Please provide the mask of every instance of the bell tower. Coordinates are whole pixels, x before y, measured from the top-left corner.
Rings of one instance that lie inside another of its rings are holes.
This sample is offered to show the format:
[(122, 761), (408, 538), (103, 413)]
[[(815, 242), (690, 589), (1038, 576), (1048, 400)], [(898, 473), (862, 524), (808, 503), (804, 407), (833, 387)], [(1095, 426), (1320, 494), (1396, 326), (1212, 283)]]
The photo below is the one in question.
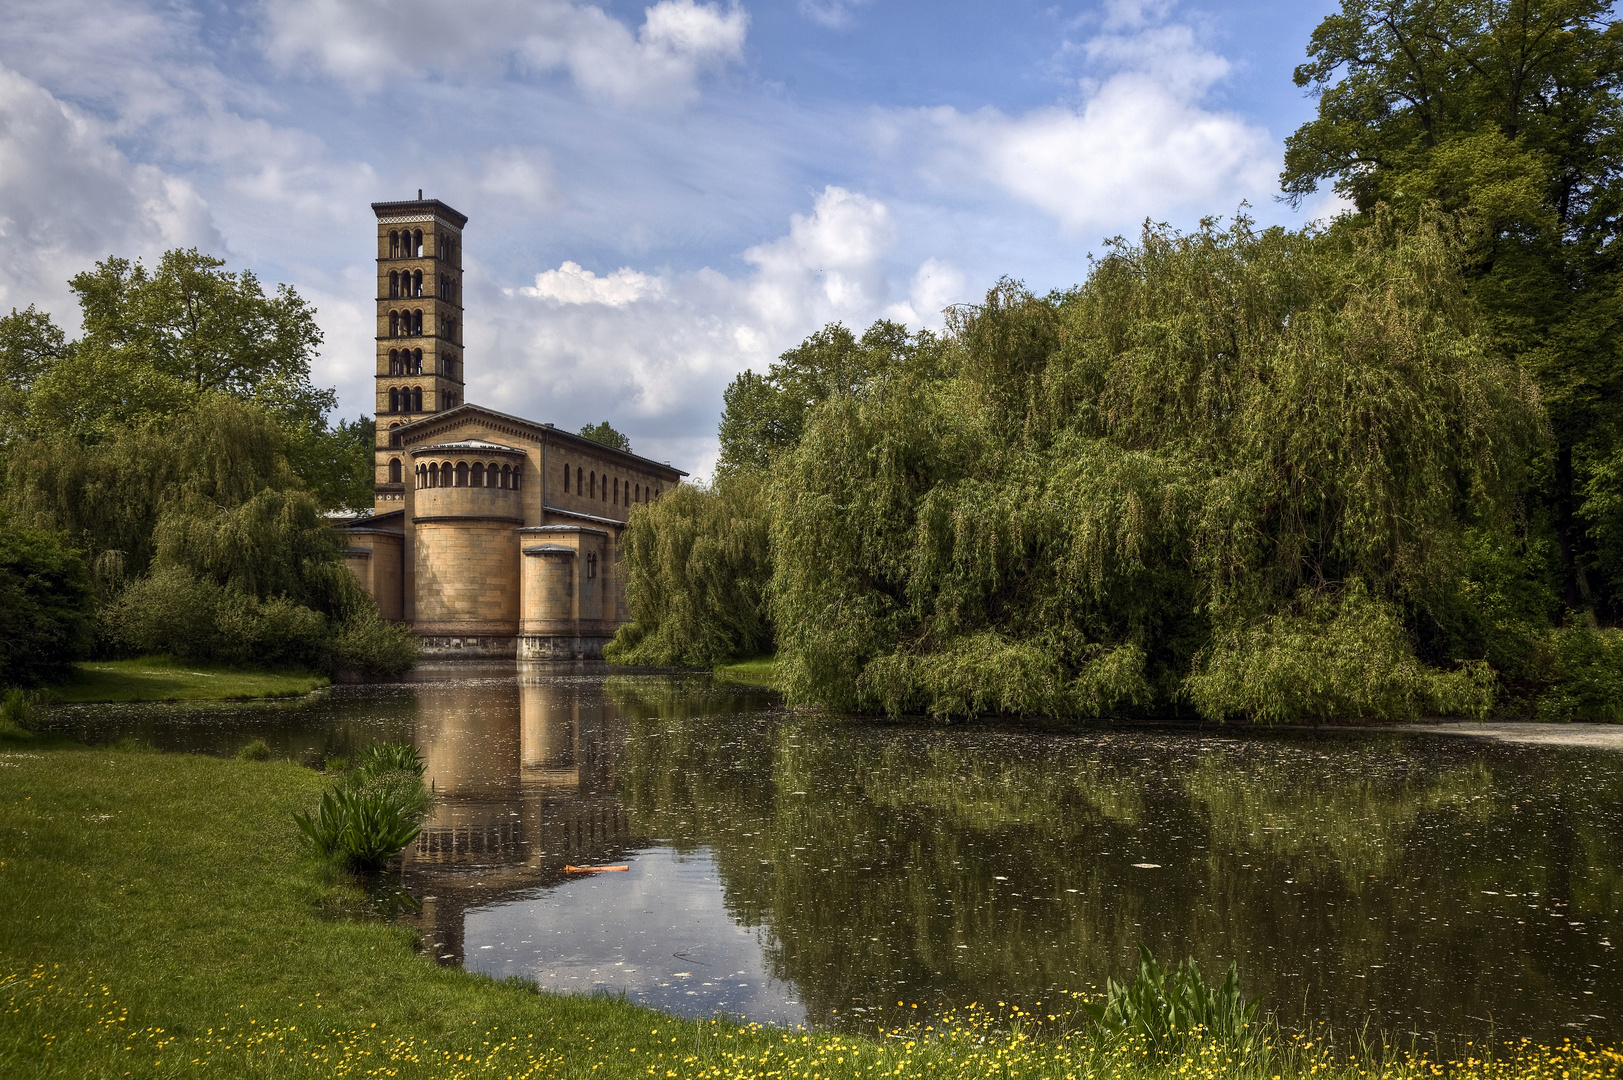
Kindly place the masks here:
[(417, 200), (372, 203), (377, 222), (377, 307), (375, 509), (380, 513), (400, 508), (409, 468), (396, 429), (403, 424), (462, 403), (464, 397), (461, 238), (467, 217), (438, 200), (423, 200), (419, 191)]

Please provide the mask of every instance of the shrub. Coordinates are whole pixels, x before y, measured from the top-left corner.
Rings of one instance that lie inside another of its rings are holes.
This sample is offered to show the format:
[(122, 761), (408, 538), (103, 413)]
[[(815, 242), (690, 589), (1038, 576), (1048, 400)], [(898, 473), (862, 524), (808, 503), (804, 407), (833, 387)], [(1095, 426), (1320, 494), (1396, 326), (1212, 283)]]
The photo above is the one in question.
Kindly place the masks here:
[(236, 756), (239, 760), (254, 762), (269, 761), (272, 755), (269, 747), (263, 739), (256, 739), (241, 747)]
[(55, 534), (39, 530), (13, 528), (0, 521), (0, 685), (34, 686), (67, 678), (74, 661), (87, 657), (94, 642), (95, 619), (91, 578), (80, 553), (66, 546)]
[(239, 590), (202, 580), (179, 566), (165, 566), (131, 584), (104, 611), (104, 624), (111, 639), (122, 647), (141, 653), (164, 653), (185, 660), (213, 660), (238, 664), (315, 666), (323, 659), (327, 638), (327, 619), (320, 613), (281, 597), (260, 600)]
[(421, 810), (411, 799), (396, 791), (380, 790), (354, 792), (341, 787), (325, 791), (314, 813), (295, 813), (294, 819), (301, 831), (317, 852), (325, 857), (340, 859), (355, 870), (375, 870), (399, 853), (418, 836)]
[(1180, 1055), (1192, 1042), (1210, 1040), (1243, 1055), (1262, 1048), (1264, 1031), (1257, 1021), (1260, 1001), (1247, 1002), (1240, 994), (1236, 964), (1231, 963), (1223, 983), (1214, 990), (1206, 984), (1193, 958), (1184, 960), (1172, 973), (1162, 968), (1147, 947), (1140, 945), (1140, 963), (1135, 982), (1126, 986), (1108, 978), (1105, 1000), (1082, 1005), (1101, 1035), (1111, 1043), (1140, 1038), (1151, 1055), (1162, 1060)]
[(350, 672), (369, 678), (397, 678), (414, 667), (420, 657), (420, 647), (416, 637), (406, 625), (388, 622), (378, 614), (375, 604), (360, 608), (338, 627), (331, 640), (325, 661), (327, 668), (334, 672)]
[(1623, 630), (1571, 626), (1553, 631), (1550, 638), (1557, 684), (1538, 698), (1536, 713), (1538, 719), (1549, 721), (1623, 721)]

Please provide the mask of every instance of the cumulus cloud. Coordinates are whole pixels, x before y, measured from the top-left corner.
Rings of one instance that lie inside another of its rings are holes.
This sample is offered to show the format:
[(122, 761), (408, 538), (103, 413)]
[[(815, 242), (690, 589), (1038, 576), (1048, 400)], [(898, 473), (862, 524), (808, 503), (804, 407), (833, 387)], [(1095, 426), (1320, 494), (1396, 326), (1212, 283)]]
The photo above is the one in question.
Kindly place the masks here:
[(1209, 91), (1231, 71), (1226, 59), (1200, 46), (1191, 28), (1181, 25), (1152, 25), (1158, 6), (1139, 3), (1111, 4), (1102, 33), (1070, 49), (1101, 75), (1078, 80), (1075, 101), (1011, 115), (990, 107), (967, 113), (948, 106), (882, 113), (882, 138), (918, 160), (925, 176), (940, 188), (962, 187), (965, 182), (990, 184), (1053, 216), (1069, 230), (1079, 231), (1152, 215), (1159, 218), (1189, 207), (1232, 206), (1241, 199), (1274, 188), (1279, 152), (1267, 131), (1236, 114), (1213, 110), (1204, 103)]
[(499, 369), (480, 367), (469, 344), (470, 401), (506, 401), (513, 410), (574, 427), (612, 415), (640, 431), (637, 449), (702, 473), (712, 468), (716, 449), (713, 429), (723, 387), (744, 368), (764, 369), (777, 355), (829, 321), (841, 321), (859, 330), (880, 316), (920, 325), (939, 325), (939, 308), (965, 299), (963, 272), (940, 260), (928, 259), (911, 274), (905, 301), (890, 303), (892, 272), (909, 281), (906, 269), (891, 266), (898, 230), (888, 207), (866, 195), (831, 185), (816, 195), (809, 213), (792, 215), (786, 233), (742, 253), (751, 270), (733, 278), (708, 268), (691, 273), (643, 273), (628, 267), (600, 276), (572, 262), (536, 274), (535, 287), (508, 290), (488, 301), (494, 337), (480, 353), (505, 358)]
[(536, 275), (534, 286), (518, 290), (523, 295), (567, 305), (594, 304), (612, 307), (622, 307), (651, 295), (658, 295), (664, 291), (664, 280), (623, 267), (601, 278), (573, 261), (564, 261), (557, 270), (549, 270)]
[(744, 9), (686, 0), (662, 0), (645, 10), (644, 22), (635, 32), (597, 6), (561, 0), (464, 0), (452, 10), (437, 0), (276, 0), (263, 8), (267, 53), (283, 66), (308, 65), (355, 88), (376, 91), (395, 80), (403, 63), (414, 73), (500, 73), (512, 65), (539, 71), (564, 70), (589, 95), (618, 103), (681, 102), (694, 97), (698, 75), (740, 59), (749, 21)]
[(8, 255), (0, 264), (0, 307), (39, 302), (70, 323), (73, 310), (64, 281), (108, 255), (150, 258), (173, 246), (216, 246), (219, 240), (206, 205), (190, 183), (150, 165), (132, 163), (113, 143), (103, 125), (11, 69), (0, 66), (0, 238)]

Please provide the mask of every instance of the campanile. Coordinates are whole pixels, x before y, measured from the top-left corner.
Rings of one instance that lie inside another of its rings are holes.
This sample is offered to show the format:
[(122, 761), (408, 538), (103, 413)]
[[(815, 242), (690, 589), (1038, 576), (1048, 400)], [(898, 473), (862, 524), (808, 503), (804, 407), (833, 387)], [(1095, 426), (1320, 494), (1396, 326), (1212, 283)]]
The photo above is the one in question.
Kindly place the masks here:
[(399, 508), (410, 467), (404, 462), (396, 427), (462, 403), (464, 397), (461, 238), (467, 217), (440, 201), (420, 198), (414, 200), (372, 203), (377, 220), (377, 308), (375, 502), (378, 512)]

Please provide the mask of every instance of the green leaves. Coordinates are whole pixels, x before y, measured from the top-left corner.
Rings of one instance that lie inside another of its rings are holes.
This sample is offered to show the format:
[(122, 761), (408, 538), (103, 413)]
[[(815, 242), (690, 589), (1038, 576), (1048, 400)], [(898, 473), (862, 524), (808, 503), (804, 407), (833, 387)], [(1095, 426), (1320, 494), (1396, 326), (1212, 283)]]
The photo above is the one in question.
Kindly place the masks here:
[(615, 429), (605, 420), (595, 425), (588, 424), (581, 428), (579, 434), (587, 439), (612, 448), (631, 453), (631, 445), (628, 437)]
[(340, 859), (356, 870), (375, 870), (400, 853), (420, 832), (420, 807), (398, 793), (389, 791), (354, 792), (341, 787), (325, 791), (313, 814), (308, 812), (294, 813), (294, 821), (313, 848), (324, 857)]
[(1260, 1001), (1247, 1002), (1240, 993), (1236, 964), (1231, 963), (1223, 983), (1214, 988), (1207, 985), (1193, 959), (1186, 959), (1170, 972), (1162, 968), (1147, 947), (1139, 945), (1140, 964), (1135, 980), (1126, 986), (1108, 978), (1105, 1000), (1081, 1006), (1104, 1038), (1114, 1043), (1140, 1039), (1156, 1061), (1180, 1056), (1194, 1043), (1214, 1042), (1243, 1055), (1264, 1049), (1264, 1030), (1257, 1020)]

